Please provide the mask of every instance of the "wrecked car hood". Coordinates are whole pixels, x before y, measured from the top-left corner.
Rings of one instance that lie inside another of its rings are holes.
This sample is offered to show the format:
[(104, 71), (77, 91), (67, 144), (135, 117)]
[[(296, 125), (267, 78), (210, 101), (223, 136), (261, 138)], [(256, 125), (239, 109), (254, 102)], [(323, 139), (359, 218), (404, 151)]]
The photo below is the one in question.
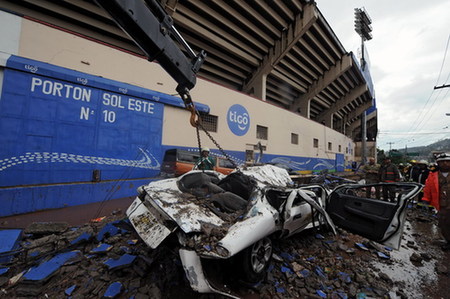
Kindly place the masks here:
[(291, 178), (286, 170), (279, 167), (274, 166), (270, 165), (266, 165), (262, 166), (257, 166), (249, 167), (241, 171), (245, 174), (249, 176), (256, 180), (260, 186), (269, 186), (288, 187), (292, 187), (294, 184)]
[(202, 229), (202, 223), (208, 223), (217, 226), (223, 225), (224, 221), (214, 213), (206, 206), (207, 202), (199, 200), (194, 196), (180, 191), (177, 185), (177, 179), (170, 179), (161, 181), (154, 182), (144, 187), (145, 190), (155, 204), (169, 216), (185, 233), (194, 232), (200, 232)]

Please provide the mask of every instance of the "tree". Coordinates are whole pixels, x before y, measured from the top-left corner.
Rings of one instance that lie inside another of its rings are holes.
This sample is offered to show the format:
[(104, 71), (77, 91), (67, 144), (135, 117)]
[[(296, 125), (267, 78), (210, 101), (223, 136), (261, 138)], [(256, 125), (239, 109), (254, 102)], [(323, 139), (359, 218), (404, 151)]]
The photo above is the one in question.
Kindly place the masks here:
[(377, 148), (377, 159), (378, 163), (382, 162), (385, 159), (386, 155), (384, 151), (385, 150), (383, 150), (379, 148)]

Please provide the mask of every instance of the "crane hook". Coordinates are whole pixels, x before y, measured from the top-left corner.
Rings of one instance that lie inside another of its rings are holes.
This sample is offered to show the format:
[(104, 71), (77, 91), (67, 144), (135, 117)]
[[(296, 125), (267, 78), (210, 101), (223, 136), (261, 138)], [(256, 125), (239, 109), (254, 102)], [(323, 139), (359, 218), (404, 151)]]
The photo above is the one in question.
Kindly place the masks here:
[(190, 124), (194, 127), (198, 127), (200, 120), (200, 116), (197, 110), (196, 110), (194, 105), (190, 105), (186, 108), (191, 112), (190, 120)]

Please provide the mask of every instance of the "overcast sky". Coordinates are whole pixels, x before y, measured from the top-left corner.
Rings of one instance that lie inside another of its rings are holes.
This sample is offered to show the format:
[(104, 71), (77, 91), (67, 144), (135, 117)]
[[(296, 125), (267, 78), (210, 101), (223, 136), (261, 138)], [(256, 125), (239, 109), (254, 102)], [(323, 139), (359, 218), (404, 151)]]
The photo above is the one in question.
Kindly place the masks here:
[(416, 0), (316, 0), (317, 5), (346, 50), (359, 57), (360, 38), (354, 30), (354, 8), (365, 8), (372, 20), (373, 39), (365, 43), (370, 58), (370, 69), (374, 84), (376, 101), (378, 112), (378, 147), (386, 150), (417, 146), (428, 145), (436, 141), (450, 137), (450, 116), (444, 115), (450, 112), (450, 87), (434, 90), (433, 86), (450, 85), (450, 47), (448, 43), (450, 36), (450, 0), (432, 0), (428, 1)]

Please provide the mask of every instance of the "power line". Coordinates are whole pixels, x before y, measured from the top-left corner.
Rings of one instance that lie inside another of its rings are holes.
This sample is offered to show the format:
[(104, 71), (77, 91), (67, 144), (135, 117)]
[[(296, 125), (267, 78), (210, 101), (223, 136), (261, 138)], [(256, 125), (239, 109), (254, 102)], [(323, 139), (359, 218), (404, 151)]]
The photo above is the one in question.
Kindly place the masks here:
[(450, 131), (445, 131), (447, 132), (421, 132), (423, 133), (415, 132), (401, 132), (395, 133), (397, 132), (379, 132), (379, 134), (384, 135), (404, 135), (408, 136), (425, 135), (434, 135), (445, 134), (450, 133)]
[(450, 40), (450, 34), (449, 34), (444, 55), (440, 70), (437, 80), (435, 84), (435, 86), (438, 84), (443, 68), (445, 61), (448, 48)]
[[(438, 94), (429, 108), (425, 112), (425, 109), (430, 101), (434, 93), (434, 89), (433, 89), (430, 94), (422, 109), (420, 111), (419, 115), (415, 120), (408, 131), (409, 132), (416, 131), (414, 130), (419, 130), (419, 127), (423, 122), (433, 107), (439, 97), (441, 93), (441, 89)], [(447, 41), (443, 59), (442, 61), (440, 70), (435, 86), (438, 84), (445, 62), (446, 56), (448, 51), (448, 47), (450, 42), (450, 33), (447, 40)], [(425, 125), (430, 118), (432, 114), (428, 117), (428, 118), (426, 122), (424, 123)], [(449, 77), (448, 76), (446, 80), (445, 84), (446, 83)], [(443, 100), (446, 97), (444, 96)], [(450, 72), (449, 75), (450, 77)]]

